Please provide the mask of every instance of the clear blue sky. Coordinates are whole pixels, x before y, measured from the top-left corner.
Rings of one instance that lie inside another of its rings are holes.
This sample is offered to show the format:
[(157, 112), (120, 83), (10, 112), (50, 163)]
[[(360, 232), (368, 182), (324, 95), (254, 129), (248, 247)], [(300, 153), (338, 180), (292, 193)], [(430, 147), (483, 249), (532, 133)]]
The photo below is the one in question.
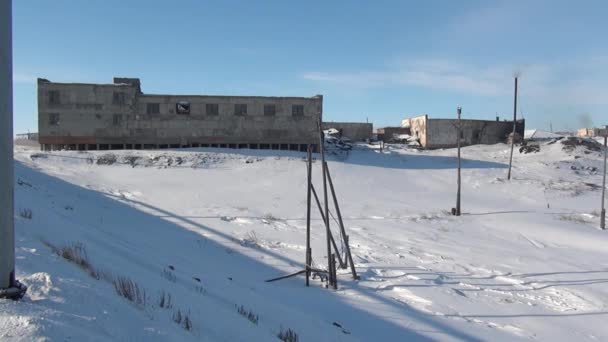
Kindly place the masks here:
[(113, 76), (140, 77), (145, 93), (218, 94), (324, 96), (324, 116), (326, 120), (373, 122), (376, 127), (399, 124), (402, 118), (424, 113), (437, 117), (454, 117), (456, 106), (461, 105), (465, 117), (493, 119), (497, 113), (502, 117), (512, 117), (513, 74), (520, 74), (520, 108), (529, 128), (538, 128), (573, 129), (583, 125), (608, 123), (608, 1), (519, 0), (467, 1), (230, 1), (122, 1), (14, 0), (14, 92), (15, 132), (37, 131), (36, 77), (54, 81), (111, 82)]

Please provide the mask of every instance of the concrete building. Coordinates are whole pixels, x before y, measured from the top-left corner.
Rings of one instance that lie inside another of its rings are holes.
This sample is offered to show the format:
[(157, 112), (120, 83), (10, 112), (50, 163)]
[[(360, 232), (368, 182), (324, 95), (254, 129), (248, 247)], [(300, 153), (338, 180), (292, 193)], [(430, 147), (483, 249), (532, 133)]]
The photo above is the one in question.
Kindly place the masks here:
[(340, 138), (348, 138), (353, 141), (365, 141), (372, 138), (373, 132), (373, 123), (343, 122), (322, 122), (323, 130), (334, 128), (334, 129), (338, 130)]
[(384, 142), (389, 142), (397, 140), (400, 135), (410, 135), (410, 129), (405, 127), (384, 127), (377, 129), (377, 139)]
[(306, 150), (308, 145), (314, 145), (315, 151), (319, 141), (318, 126), (322, 113), (323, 97), (319, 95), (312, 97), (213, 96), (201, 95), (163, 95), (142, 93), (140, 79), (128, 78), (114, 78), (113, 84), (57, 83), (38, 78), (38, 111), (39, 141), (43, 150), (68, 149), (77, 150), (100, 149), (132, 149), (198, 147), (255, 148), (263, 149)]
[[(415, 117), (402, 120), (402, 127), (410, 129), (411, 136), (419, 140), (422, 147), (429, 149), (440, 148), (449, 148), (457, 146), (457, 128), (456, 130), (457, 119), (429, 119), (427, 114)], [(513, 132), (513, 121), (501, 121), (497, 118), (496, 120), (479, 120), (465, 119), (461, 120), (462, 128), (461, 145), (486, 144), (493, 144), (507, 141), (508, 136)], [(523, 137), (525, 128), (525, 120), (517, 120), (516, 133)]]
[(604, 128), (581, 128), (577, 130), (577, 136), (582, 137), (602, 137), (606, 135), (606, 129)]

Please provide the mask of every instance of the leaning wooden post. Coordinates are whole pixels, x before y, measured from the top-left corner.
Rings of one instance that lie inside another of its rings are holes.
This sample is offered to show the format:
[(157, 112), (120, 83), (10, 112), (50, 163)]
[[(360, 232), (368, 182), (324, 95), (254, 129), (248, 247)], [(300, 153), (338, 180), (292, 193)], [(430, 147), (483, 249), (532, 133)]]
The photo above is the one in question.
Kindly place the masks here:
[(516, 122), (517, 102), (518, 80), (517, 76), (515, 78), (514, 103), (513, 124), (513, 129), (511, 139), (511, 143), (510, 156), (509, 163), (508, 176), (508, 180), (512, 179), (511, 178), (512, 161), (513, 157), (514, 146), (516, 130), (517, 120)]
[(324, 203), (324, 209), (326, 232), (327, 257), (328, 261), (328, 269), (331, 273), (331, 249), (330, 238), (329, 215), (328, 203), (327, 182), (326, 172), (325, 170), (326, 166), (325, 162), (324, 145), (324, 133), (322, 129), (321, 121), (319, 119), (318, 125), (320, 144), (321, 163), (322, 167), (323, 179)]
[[(313, 184), (311, 184), (311, 189), (319, 210), (319, 212), (324, 223), (325, 223), (326, 218), (324, 214), (323, 213), (323, 209)], [(344, 267), (345, 263), (340, 256), (338, 248), (334, 238), (333, 239), (333, 235), (330, 230), (329, 235), (331, 244), (338, 255), (337, 256), (340, 266), (340, 267)]]
[(600, 226), (602, 229), (606, 229), (605, 224), (605, 218), (606, 214), (605, 205), (605, 200), (606, 178), (607, 166), (608, 144), (608, 125), (605, 126), (604, 145), (604, 168), (603, 173), (602, 190), (601, 207)]
[(458, 117), (457, 140), (457, 148), (458, 152), (457, 153), (458, 157), (457, 180), (457, 195), (455, 213), (456, 217), (461, 215), (461, 138), (462, 134), (461, 117), (461, 107), (458, 107), (457, 110)]
[(305, 257), (306, 261), (305, 265), (306, 273), (306, 286), (309, 286), (310, 271), (311, 265), (311, 257), (310, 238), (311, 204), (311, 193), (312, 161), (312, 146), (308, 144), (307, 155), (307, 207), (306, 230), (306, 255)]
[(345, 230), (341, 213), (335, 192), (332, 179), (328, 168), (326, 164), (325, 169), (329, 183), (331, 192), (333, 198), (334, 204), (338, 218), (339, 226), (340, 224), (341, 233), (345, 240), (345, 245), (347, 257), (347, 260), (350, 262), (353, 279), (357, 280), (358, 276), (356, 272), (349, 245), (346, 236), (347, 236)]

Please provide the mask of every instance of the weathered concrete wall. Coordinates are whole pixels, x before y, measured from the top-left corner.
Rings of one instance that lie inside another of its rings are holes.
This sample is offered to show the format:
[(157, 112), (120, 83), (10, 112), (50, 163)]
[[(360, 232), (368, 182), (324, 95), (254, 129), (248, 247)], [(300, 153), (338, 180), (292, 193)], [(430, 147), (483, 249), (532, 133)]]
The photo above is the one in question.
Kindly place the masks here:
[(428, 139), (428, 127), (427, 129), (428, 121), (428, 115), (423, 115), (421, 116), (415, 117), (402, 120), (402, 127), (410, 129), (410, 135), (416, 139), (418, 139), (422, 147), (426, 147)]
[(377, 134), (378, 140), (385, 141), (383, 142), (388, 142), (392, 141), (395, 137), (396, 136), (406, 134), (411, 135), (411, 131), (409, 127), (384, 127), (382, 128), (378, 128), (377, 130)]
[(373, 123), (343, 122), (323, 122), (322, 126), (324, 130), (331, 128), (335, 128), (341, 132), (341, 137), (346, 137), (354, 141), (364, 141), (372, 138), (373, 130)]
[[(157, 145), (162, 144), (186, 146), (193, 144), (318, 144), (317, 123), (322, 112), (322, 96), (308, 97), (201, 96), (197, 95), (149, 95), (140, 93), (139, 82), (108, 84), (76, 84), (52, 83), (45, 80), (38, 80), (39, 128), (41, 144), (138, 144)], [(189, 114), (177, 114), (177, 102), (189, 102)], [(237, 104), (246, 106), (246, 114), (235, 115)], [(302, 112), (294, 114), (294, 106), (301, 106)], [(208, 104), (218, 109), (207, 114)], [(271, 105), (275, 111), (264, 110)]]
[(581, 128), (577, 130), (577, 136), (582, 137), (602, 137), (606, 135), (606, 129), (604, 128)]
[[(493, 144), (502, 142), (506, 142), (508, 135), (513, 131), (513, 121), (467, 120), (462, 120), (462, 128), (461, 143), (463, 146), (477, 144)], [(457, 130), (456, 125), (458, 120), (454, 119), (429, 119), (427, 122), (427, 138), (426, 142), (423, 146), (430, 149), (437, 148), (449, 148), (457, 146)], [(516, 132), (523, 136), (525, 128), (525, 120), (518, 120)]]

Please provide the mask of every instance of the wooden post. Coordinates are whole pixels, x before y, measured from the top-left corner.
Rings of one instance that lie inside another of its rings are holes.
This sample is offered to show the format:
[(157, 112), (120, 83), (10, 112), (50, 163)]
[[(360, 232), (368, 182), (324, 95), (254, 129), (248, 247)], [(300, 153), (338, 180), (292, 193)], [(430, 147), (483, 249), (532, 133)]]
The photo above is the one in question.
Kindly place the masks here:
[(310, 271), (311, 263), (310, 233), (311, 204), (311, 197), (312, 175), (312, 146), (308, 144), (307, 155), (307, 207), (306, 230), (306, 254), (305, 258), (306, 260), (305, 264), (306, 276), (306, 286), (309, 286)]
[[(323, 210), (319, 199), (313, 184), (311, 184), (311, 189), (319, 210), (321, 217), (325, 224), (326, 218), (324, 214), (323, 215)], [(329, 234), (330, 240), (336, 252), (339, 253), (337, 246), (330, 229), (330, 236)], [(341, 267), (343, 267), (344, 263), (340, 255), (338, 253), (338, 260), (340, 264)]]
[(332, 254), (331, 257), (332, 272), (333, 278), (332, 285), (333, 289), (337, 289), (337, 277), (336, 258), (336, 254)]
[(339, 226), (340, 224), (341, 233), (345, 240), (346, 256), (350, 262), (353, 279), (357, 280), (358, 278), (352, 258), (349, 245), (346, 239), (346, 234), (342, 218), (333, 183), (327, 164), (325, 169), (329, 183), (331, 192), (333, 198), (334, 204), (338, 218)]
[(606, 214), (605, 205), (605, 200), (606, 178), (607, 166), (608, 144), (608, 125), (605, 126), (604, 145), (604, 168), (603, 172), (602, 191), (601, 205), (600, 226), (602, 229), (606, 229), (605, 224), (605, 218)]
[(318, 126), (319, 135), (320, 143), (320, 149), (322, 166), (323, 176), (324, 213), (325, 217), (326, 235), (327, 255), (328, 263), (328, 269), (331, 269), (331, 249), (330, 238), (329, 213), (328, 200), (327, 183), (325, 158), (324, 149), (324, 133), (322, 129), (321, 121), (319, 119)]
[(517, 76), (515, 78), (514, 103), (513, 122), (513, 129), (511, 139), (511, 143), (510, 156), (508, 174), (508, 180), (512, 179), (511, 178), (511, 175), (512, 163), (514, 147), (514, 143), (516, 131), (516, 126), (517, 122), (516, 120), (517, 102), (518, 80)]
[(458, 167), (457, 172), (457, 196), (455, 212), (456, 217), (461, 215), (461, 139), (462, 135), (461, 116), (461, 107), (458, 107), (457, 110), (458, 117), (457, 140)]

